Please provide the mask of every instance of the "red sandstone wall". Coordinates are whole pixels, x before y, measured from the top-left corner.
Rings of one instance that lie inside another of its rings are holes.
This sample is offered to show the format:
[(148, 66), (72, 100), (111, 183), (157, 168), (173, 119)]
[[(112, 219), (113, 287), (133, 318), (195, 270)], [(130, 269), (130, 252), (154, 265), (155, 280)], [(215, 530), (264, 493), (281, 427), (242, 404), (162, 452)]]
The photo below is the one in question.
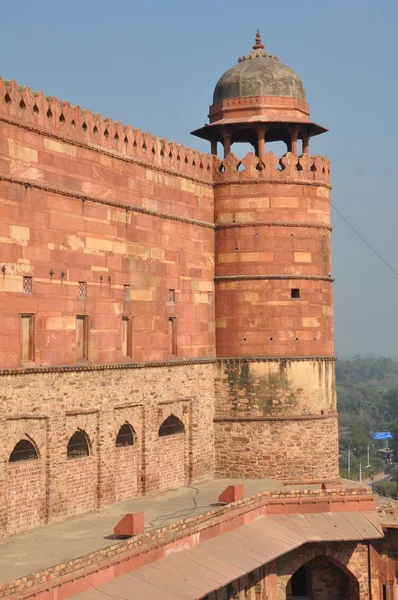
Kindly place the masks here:
[[(307, 156), (300, 171), (294, 170), (291, 162), (292, 154), (281, 160), (286, 166), (284, 171), (278, 171), (273, 163), (274, 155), (268, 154), (262, 171), (251, 170), (250, 156), (243, 160), (249, 161), (244, 172), (236, 172), (235, 158), (231, 154), (226, 160), (227, 170), (216, 178), (215, 196), (216, 244), (216, 308), (217, 356), (333, 356), (333, 307), (330, 250), (330, 212), (328, 175), (315, 171), (316, 181)], [(299, 289), (300, 298), (292, 298), (292, 288)]]
[(67, 461), (67, 515), (69, 516), (89, 511), (95, 509), (97, 505), (97, 467), (95, 458), (91, 457), (72, 459)]
[(158, 442), (159, 470), (159, 490), (162, 491), (167, 489), (180, 487), (187, 483), (187, 451), (186, 434), (182, 433), (159, 438)]
[[(32, 363), (38, 366), (75, 364), (77, 359), (75, 315), (88, 315), (88, 363), (168, 360), (168, 317), (176, 317), (177, 357), (182, 359), (215, 356), (214, 307), (212, 303), (214, 267), (213, 195), (211, 164), (206, 156), (140, 133), (113, 123), (53, 100), (49, 104), (42, 95), (34, 96), (26, 88), (22, 92), (12, 84), (6, 86), (0, 81), (0, 257), (7, 271), (0, 275), (0, 367), (12, 368), (21, 367), (20, 314), (34, 314), (34, 355)], [(130, 317), (131, 357), (122, 356), (122, 315)], [(24, 293), (23, 276), (33, 276), (33, 294)], [(87, 282), (87, 298), (79, 298), (78, 281)], [(124, 285), (130, 285), (130, 300), (124, 300)], [(169, 289), (175, 290), (175, 301), (169, 301)]]
[(139, 496), (141, 492), (141, 477), (142, 473), (141, 468), (141, 459), (139, 451), (136, 445), (124, 447), (115, 448), (115, 501), (118, 502)]
[(45, 519), (46, 496), (44, 464), (43, 459), (14, 462), (7, 465), (7, 487), (6, 491), (7, 503), (7, 534), (14, 534), (24, 530), (29, 529), (44, 523)]

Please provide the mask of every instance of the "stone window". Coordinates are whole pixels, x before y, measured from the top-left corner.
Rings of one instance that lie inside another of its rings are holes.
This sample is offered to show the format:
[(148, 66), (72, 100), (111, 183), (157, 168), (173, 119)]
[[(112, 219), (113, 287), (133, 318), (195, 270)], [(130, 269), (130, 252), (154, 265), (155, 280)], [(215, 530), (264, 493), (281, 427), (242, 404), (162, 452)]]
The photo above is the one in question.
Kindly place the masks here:
[(169, 289), (169, 293), (168, 298), (169, 303), (175, 303), (175, 289)]
[(176, 318), (171, 316), (168, 320), (168, 357), (177, 357), (177, 349), (176, 326)]
[(80, 315), (76, 317), (76, 361), (87, 360), (88, 356), (88, 317)]
[(69, 441), (67, 447), (67, 459), (73, 459), (80, 458), (89, 456), (89, 446), (87, 438), (85, 434), (81, 431), (76, 431), (72, 436)]
[(9, 462), (25, 461), (26, 460), (38, 459), (38, 454), (36, 449), (32, 442), (25, 439), (21, 439), (15, 446), (9, 457)]
[(86, 282), (80, 281), (78, 283), (78, 297), (81, 298), (86, 298), (87, 296), (87, 286)]
[(125, 358), (131, 357), (131, 325), (129, 317), (122, 317), (122, 356)]
[(134, 432), (132, 427), (128, 423), (124, 423), (120, 428), (118, 434), (116, 438), (116, 447), (120, 447), (133, 446), (134, 444)]
[(22, 314), (21, 317), (21, 360), (25, 362), (34, 361), (34, 316), (30, 314)]
[(29, 276), (24, 276), (23, 279), (23, 292), (26, 294), (32, 294), (33, 288), (33, 278)]
[(291, 297), (295, 299), (299, 299), (300, 297), (300, 289), (296, 288), (292, 288), (291, 291)]
[(166, 419), (161, 425), (159, 429), (159, 437), (161, 437), (183, 433), (184, 433), (184, 427), (181, 421), (175, 416), (172, 415)]
[(123, 290), (123, 298), (124, 302), (129, 302), (131, 298), (130, 285), (124, 285)]

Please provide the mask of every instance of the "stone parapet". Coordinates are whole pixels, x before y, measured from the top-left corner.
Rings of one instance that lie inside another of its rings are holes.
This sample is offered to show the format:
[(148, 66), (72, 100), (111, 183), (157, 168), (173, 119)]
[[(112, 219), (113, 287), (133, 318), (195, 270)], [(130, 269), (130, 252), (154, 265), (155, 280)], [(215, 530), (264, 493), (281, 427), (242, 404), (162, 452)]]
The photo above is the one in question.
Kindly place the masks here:
[(297, 183), (304, 182), (312, 182), (318, 185), (330, 185), (330, 163), (327, 158), (319, 156), (310, 157), (306, 154), (298, 157), (289, 152), (279, 159), (273, 152), (266, 153), (262, 162), (254, 153), (250, 152), (241, 159), (231, 152), (224, 160), (214, 157), (213, 163), (215, 184), (238, 182), (253, 180), (260, 182), (270, 181), (291, 182)]
[(171, 553), (186, 550), (205, 541), (271, 514), (301, 513), (303, 506), (311, 502), (311, 512), (365, 511), (374, 510), (374, 503), (371, 490), (362, 487), (342, 490), (287, 490), (283, 492), (265, 492), (225, 506), (219, 507), (198, 516), (190, 517), (154, 531), (142, 534), (79, 558), (46, 569), (0, 586), (0, 598), (51, 600), (68, 597), (126, 573), (134, 569), (164, 557)]
[(7, 122), (75, 144), (101, 149), (107, 153), (120, 155), (127, 159), (163, 170), (181, 174), (185, 177), (212, 182), (212, 157), (208, 155), (138, 130), (92, 112), (45, 95), (41, 92), (32, 92), (27, 86), (19, 87), (16, 82), (0, 80), (0, 119)]

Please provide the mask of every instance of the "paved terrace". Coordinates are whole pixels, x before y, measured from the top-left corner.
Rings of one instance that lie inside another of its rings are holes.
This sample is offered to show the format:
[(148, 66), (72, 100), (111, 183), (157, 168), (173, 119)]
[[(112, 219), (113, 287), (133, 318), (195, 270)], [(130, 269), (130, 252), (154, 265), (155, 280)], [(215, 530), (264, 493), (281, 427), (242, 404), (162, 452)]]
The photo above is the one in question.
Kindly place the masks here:
[[(216, 508), (219, 494), (230, 484), (244, 483), (244, 497), (249, 497), (264, 491), (319, 489), (320, 485), (294, 486), (284, 486), (276, 480), (254, 479), (218, 479), (167, 491), (154, 497), (131, 500), (65, 520), (64, 522), (42, 526), (0, 541), (0, 585), (89, 554), (117, 543), (113, 536), (113, 528), (126, 513), (144, 511), (146, 532), (156, 530), (189, 517), (203, 514)], [(344, 487), (357, 486), (355, 482), (344, 481)]]

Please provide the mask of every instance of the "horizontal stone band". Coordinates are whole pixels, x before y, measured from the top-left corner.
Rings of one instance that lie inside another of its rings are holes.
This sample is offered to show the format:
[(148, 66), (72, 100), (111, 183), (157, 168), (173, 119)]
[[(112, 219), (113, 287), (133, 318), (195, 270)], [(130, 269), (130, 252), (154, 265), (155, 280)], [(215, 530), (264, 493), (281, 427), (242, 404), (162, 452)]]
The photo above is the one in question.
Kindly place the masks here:
[(306, 228), (323, 229), (327, 230), (332, 231), (332, 226), (327, 224), (311, 223), (284, 222), (274, 221), (266, 222), (260, 221), (256, 221), (248, 223), (216, 223), (216, 230), (222, 230), (231, 228), (262, 227), (275, 227), (298, 228)]
[(327, 276), (305, 275), (276, 274), (264, 275), (245, 275), (229, 275), (215, 276), (214, 278), (215, 282), (222, 281), (252, 280), (308, 280), (334, 282), (334, 278)]
[(36, 367), (8, 369), (4, 369), (0, 370), (0, 376), (6, 376), (27, 375), (40, 373), (44, 374), (76, 372), (101, 371), (108, 371), (151, 368), (172, 367), (178, 367), (190, 365), (213, 364), (217, 362), (228, 361), (254, 362), (287, 361), (335, 361), (335, 357), (313, 356), (284, 356), (280, 357), (276, 356), (272, 357), (242, 356), (244, 357), (214, 357), (198, 359), (193, 359), (166, 361), (161, 361), (109, 364), (87, 364), (41, 367)]
[(333, 356), (268, 356), (233, 356), (217, 357), (217, 362), (226, 361), (224, 362), (229, 362), (233, 361), (238, 362), (271, 362), (278, 361), (276, 362), (287, 361), (291, 362), (300, 361), (317, 361), (322, 362), (327, 361), (331, 361), (335, 362), (337, 359)]
[(333, 418), (334, 419), (338, 417), (337, 411), (332, 413), (324, 414), (298, 415), (280, 416), (253, 416), (223, 417), (216, 417), (212, 420), (216, 423), (225, 422), (253, 422), (276, 421), (299, 421), (317, 420)]
[(122, 209), (128, 211), (144, 214), (160, 218), (182, 222), (210, 229), (215, 229), (215, 225), (212, 223), (162, 212), (138, 206), (112, 200), (71, 191), (65, 188), (60, 188), (56, 186), (40, 184), (31, 180), (24, 180), (19, 178), (0, 175), (0, 181), (4, 181), (8, 183), (21, 185), (28, 189), (29, 188), (37, 189), (48, 192), (73, 198), (86, 202), (91, 202)]

